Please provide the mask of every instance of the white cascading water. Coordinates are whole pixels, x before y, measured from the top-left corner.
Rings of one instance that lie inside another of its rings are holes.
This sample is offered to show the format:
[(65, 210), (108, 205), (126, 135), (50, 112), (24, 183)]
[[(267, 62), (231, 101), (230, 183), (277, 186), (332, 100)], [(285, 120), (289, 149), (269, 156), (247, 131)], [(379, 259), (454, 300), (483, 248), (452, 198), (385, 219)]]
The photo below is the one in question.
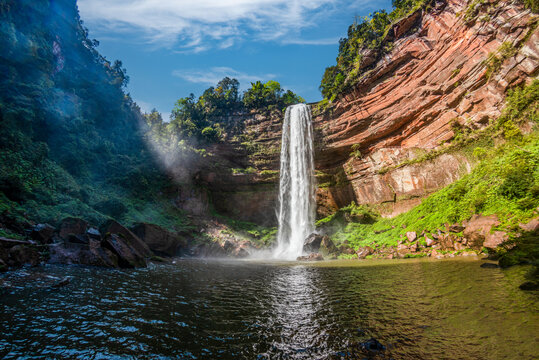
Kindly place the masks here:
[(280, 165), (279, 208), (278, 218), (279, 224), (277, 240), (277, 246), (274, 252), (274, 258), (293, 260), (302, 255), (304, 240), (314, 231), (315, 213), (316, 209), (315, 190), (313, 132), (310, 107), (304, 104), (289, 106), (286, 110), (282, 134), (282, 141)]

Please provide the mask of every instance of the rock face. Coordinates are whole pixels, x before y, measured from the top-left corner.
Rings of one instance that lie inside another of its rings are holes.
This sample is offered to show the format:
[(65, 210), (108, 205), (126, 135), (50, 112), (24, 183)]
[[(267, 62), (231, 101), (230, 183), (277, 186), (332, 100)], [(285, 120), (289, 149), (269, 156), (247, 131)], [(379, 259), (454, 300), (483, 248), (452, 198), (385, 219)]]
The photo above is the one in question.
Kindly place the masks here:
[(122, 237), (118, 234), (112, 234), (108, 233), (105, 237), (102, 242), (102, 246), (110, 251), (117, 256), (119, 266), (125, 268), (129, 268), (146, 267), (146, 262), (144, 256), (138, 252), (135, 248), (131, 247), (126, 239)]
[[(453, 138), (455, 125), (481, 129), (501, 114), (507, 89), (531, 81), (539, 72), (539, 29), (533, 30), (533, 15), (518, 2), (488, 1), (479, 7), (475, 20), (466, 20), (464, 15), (470, 2), (462, 0), (436, 1), (429, 12), (419, 11), (402, 20), (392, 28), (395, 39), (392, 50), (377, 61), (373, 54), (364, 53), (362, 67), (372, 66), (352, 88), (335, 100), (329, 111), (312, 111), (317, 148), (315, 158), (319, 188), (317, 194), (318, 216), (326, 216), (354, 201), (358, 204), (378, 204), (383, 215), (393, 216), (408, 210), (419, 203), (423, 197), (457, 180), (471, 169), (470, 161), (461, 153), (446, 153), (427, 161), (413, 162), (432, 150), (444, 148), (444, 141)], [(278, 172), (282, 114), (246, 114), (244, 134), (249, 136), (250, 152), (238, 142), (216, 145), (228, 167), (246, 168), (252, 166), (259, 171), (255, 174), (225, 174), (219, 170), (203, 170), (199, 178), (208, 188), (220, 212), (245, 220), (266, 223), (275, 223), (274, 211), (277, 197), (278, 176), (262, 176), (262, 171)], [(503, 43), (510, 44), (518, 53), (502, 61), (498, 71), (487, 75), (486, 61), (490, 53), (496, 53)]]
[(115, 234), (119, 235), (128, 246), (134, 248), (137, 252), (139, 254), (144, 257), (148, 257), (152, 255), (152, 253), (148, 245), (132, 232), (128, 229), (117, 222), (113, 220), (109, 220), (103, 227), (102, 233), (106, 235), (109, 234)]
[(319, 251), (323, 238), (323, 236), (316, 234), (312, 233), (314, 234), (309, 235), (305, 241), (303, 247), (303, 251), (307, 253), (315, 253)]
[(149, 248), (153, 252), (159, 255), (172, 256), (181, 256), (187, 251), (188, 241), (185, 237), (177, 233), (172, 233), (154, 224), (142, 223), (138, 223), (132, 229), (133, 233), (141, 239)]
[[(337, 100), (333, 113), (319, 115), (314, 119), (322, 145), (315, 157), (319, 167), (332, 174), (344, 173), (348, 184), (319, 192), (319, 201), (327, 207), (335, 209), (352, 200), (358, 203), (387, 203), (386, 214), (397, 214), (416, 204), (415, 200), (454, 181), (470, 169), (467, 159), (458, 155), (443, 155), (430, 162), (406, 166), (386, 172), (379, 172), (439, 147), (454, 135), (451, 123), (467, 124), (475, 129), (485, 126), (489, 120), (498, 117), (503, 106), (505, 92), (509, 87), (528, 82), (539, 71), (539, 30), (531, 31), (532, 14), (519, 5), (505, 2), (491, 2), (480, 9), (477, 18), (488, 14), (490, 20), (466, 23), (463, 15), (468, 5), (466, 1), (450, 0), (437, 3), (433, 10), (421, 16), (417, 32), (396, 40), (392, 51), (350, 91)], [(500, 70), (488, 78), (486, 72), (485, 61), (491, 52), (495, 52), (505, 41), (520, 49), (517, 55), (503, 61)], [(361, 159), (350, 156), (353, 144), (359, 144)]]

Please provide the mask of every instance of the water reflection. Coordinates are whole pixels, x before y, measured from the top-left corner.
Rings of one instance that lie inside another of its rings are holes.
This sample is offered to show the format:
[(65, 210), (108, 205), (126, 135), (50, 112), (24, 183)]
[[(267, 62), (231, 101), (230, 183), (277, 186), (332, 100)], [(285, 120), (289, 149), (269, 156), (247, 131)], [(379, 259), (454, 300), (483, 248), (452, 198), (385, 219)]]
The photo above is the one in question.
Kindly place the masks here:
[[(164, 265), (146, 269), (125, 271), (53, 266), (0, 275), (0, 358), (53, 358), (62, 359), (85, 358), (257, 359), (355, 359), (360, 358), (433, 359), (534, 358), (539, 334), (539, 307), (536, 294), (521, 292), (500, 269), (480, 269), (478, 261), (451, 261), (363, 262), (361, 266), (350, 266), (357, 263), (328, 263), (309, 265), (222, 261), (189, 261), (180, 261), (177, 266)], [(387, 349), (381, 354), (370, 353), (361, 345), (370, 338), (377, 338)], [(48, 278), (60, 279), (66, 276), (71, 277), (71, 284), (62, 288), (50, 288)]]
[[(324, 340), (325, 335), (320, 322), (324, 320), (320, 318), (322, 304), (324, 303), (323, 294), (317, 286), (317, 272), (304, 266), (291, 266), (281, 268), (272, 278), (268, 287), (271, 300), (267, 313), (267, 318), (266, 322), (269, 329), (273, 329), (275, 334), (271, 349), (273, 354), (297, 354), (296, 358), (308, 358), (312, 356), (320, 342)], [(265, 354), (270, 358), (269, 354)]]

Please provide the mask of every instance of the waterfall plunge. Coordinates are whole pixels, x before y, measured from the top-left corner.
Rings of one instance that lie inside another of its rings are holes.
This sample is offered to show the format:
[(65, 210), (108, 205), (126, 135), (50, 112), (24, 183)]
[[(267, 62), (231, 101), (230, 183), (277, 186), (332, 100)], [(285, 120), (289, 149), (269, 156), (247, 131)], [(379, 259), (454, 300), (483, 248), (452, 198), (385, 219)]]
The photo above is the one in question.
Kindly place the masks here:
[(313, 133), (310, 108), (304, 104), (289, 106), (286, 110), (282, 134), (282, 141), (280, 169), (279, 204), (279, 211), (278, 215), (279, 227), (277, 241), (277, 247), (274, 253), (274, 257), (284, 259), (294, 260), (303, 253), (303, 242), (314, 230), (315, 212), (316, 208), (315, 191)]

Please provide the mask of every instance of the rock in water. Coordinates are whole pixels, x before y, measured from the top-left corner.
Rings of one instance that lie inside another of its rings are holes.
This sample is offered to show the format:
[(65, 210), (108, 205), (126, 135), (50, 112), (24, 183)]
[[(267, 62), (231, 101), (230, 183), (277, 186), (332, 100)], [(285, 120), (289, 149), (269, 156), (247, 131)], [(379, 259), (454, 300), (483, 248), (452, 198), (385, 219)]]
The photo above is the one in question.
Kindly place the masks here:
[(142, 223), (137, 223), (132, 229), (133, 233), (139, 237), (144, 243), (148, 245), (149, 249), (157, 254), (164, 256), (177, 256), (181, 255), (187, 251), (188, 242), (184, 237), (179, 234), (170, 232), (163, 228), (154, 224)]
[(322, 254), (318, 253), (312, 253), (306, 256), (301, 256), (296, 259), (298, 261), (320, 261), (324, 260)]
[(150, 249), (147, 244), (142, 241), (141, 239), (128, 229), (123, 226), (117, 222), (113, 220), (109, 220), (103, 227), (102, 233), (107, 234), (107, 233), (120, 235), (125, 243), (130, 247), (134, 249), (143, 257), (149, 257), (153, 255), (152, 251)]
[(102, 246), (111, 251), (118, 257), (118, 263), (120, 267), (125, 268), (129, 268), (146, 267), (147, 265), (144, 256), (137, 251), (136, 249), (131, 247), (123, 238), (116, 234), (112, 234), (108, 233), (105, 237), (102, 243)]
[(309, 253), (315, 253), (319, 251), (323, 236), (313, 233), (307, 237), (304, 242), (303, 249), (304, 252)]

